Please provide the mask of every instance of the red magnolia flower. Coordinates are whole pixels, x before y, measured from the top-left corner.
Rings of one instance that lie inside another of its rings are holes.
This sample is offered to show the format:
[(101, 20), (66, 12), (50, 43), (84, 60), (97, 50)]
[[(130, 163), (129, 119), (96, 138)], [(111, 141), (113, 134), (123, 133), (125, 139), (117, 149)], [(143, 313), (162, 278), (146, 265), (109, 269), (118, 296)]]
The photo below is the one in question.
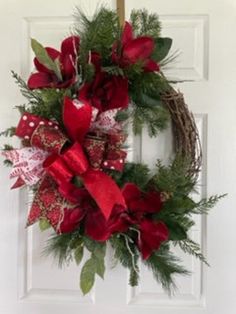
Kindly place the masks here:
[(159, 211), (162, 205), (159, 192), (151, 191), (147, 193), (142, 193), (135, 184), (129, 183), (123, 188), (123, 192), (128, 208), (128, 210), (121, 206), (115, 206), (108, 221), (104, 217), (100, 209), (94, 203), (88, 192), (84, 189), (77, 189), (80, 190), (77, 194), (81, 196), (80, 201), (80, 205), (74, 209), (66, 209), (64, 213), (64, 218), (60, 226), (60, 233), (70, 232), (79, 227), (82, 222), (85, 234), (93, 239), (97, 241), (106, 241), (113, 233), (122, 232), (126, 232), (130, 226), (135, 225), (137, 226), (140, 233), (138, 239), (137, 244), (142, 255), (143, 259), (148, 259), (153, 252), (153, 251), (158, 250), (162, 242), (168, 240), (168, 230), (166, 226), (163, 222), (158, 222), (152, 221), (148, 215)]
[[(122, 108), (122, 109), (127, 107), (129, 102), (128, 89), (128, 82), (127, 78), (124, 78), (120, 76), (114, 76), (102, 71), (98, 70), (93, 81), (90, 83), (86, 83), (80, 88), (78, 97), (80, 101), (95, 107), (101, 112), (104, 111), (117, 108)], [(96, 64), (96, 68), (98, 69), (98, 65)]]
[(134, 221), (138, 223), (141, 221), (145, 214), (157, 213), (161, 210), (162, 204), (160, 193), (156, 191), (152, 190), (146, 193), (142, 192), (135, 184), (131, 183), (127, 183), (124, 187), (122, 191), (124, 197), (128, 208), (132, 217), (133, 217)]
[(34, 58), (34, 63), (36, 68), (38, 72), (31, 74), (28, 81), (28, 86), (30, 89), (47, 88), (65, 88), (71, 85), (75, 82), (76, 74), (76, 56), (79, 48), (80, 38), (77, 36), (70, 36), (64, 40), (61, 44), (61, 52), (53, 48), (47, 47), (45, 48), (48, 54), (53, 61), (57, 59), (59, 60), (61, 73), (62, 75), (62, 80), (60, 81), (53, 71), (47, 68), (45, 65), (41, 64), (37, 58)]
[(138, 246), (144, 260), (148, 259), (154, 251), (159, 249), (162, 243), (163, 242), (168, 240), (169, 231), (168, 230), (167, 226), (162, 222), (158, 222), (152, 221), (148, 219), (144, 219), (139, 225), (140, 235), (138, 242)]
[(162, 242), (168, 240), (168, 230), (166, 226), (163, 222), (156, 222), (147, 217), (148, 214), (160, 212), (162, 205), (160, 194), (156, 191), (150, 191), (146, 193), (141, 192), (139, 188), (135, 184), (131, 183), (127, 183), (123, 189), (123, 195), (126, 201), (129, 212), (130, 219), (132, 223), (137, 225), (140, 232), (138, 240), (138, 246), (143, 258), (144, 259), (148, 259), (153, 252), (153, 251), (158, 250)]
[(74, 231), (78, 226), (79, 226), (80, 222), (84, 216), (84, 214), (81, 210), (80, 208), (67, 208), (65, 209), (64, 210), (64, 215), (63, 220), (60, 225), (59, 228), (59, 232), (62, 233), (66, 233)]
[(141, 36), (134, 39), (132, 27), (128, 22), (126, 22), (123, 31), (121, 38), (121, 42), (119, 43), (117, 42), (113, 44), (112, 51), (112, 58), (113, 62), (117, 64), (122, 68), (127, 67), (138, 62), (142, 62), (144, 71), (148, 72), (159, 71), (160, 69), (158, 64), (153, 60), (151, 58), (155, 45), (153, 38), (149, 36)]
[(96, 205), (92, 199), (90, 195), (86, 189), (77, 189), (77, 200), (80, 199), (79, 206), (74, 209), (64, 209), (64, 215), (63, 220), (60, 225), (59, 232), (64, 233), (71, 232), (78, 228), (83, 222), (85, 234), (93, 239), (97, 241), (103, 241), (107, 240), (110, 236), (110, 231), (108, 227), (107, 221), (101, 211)]

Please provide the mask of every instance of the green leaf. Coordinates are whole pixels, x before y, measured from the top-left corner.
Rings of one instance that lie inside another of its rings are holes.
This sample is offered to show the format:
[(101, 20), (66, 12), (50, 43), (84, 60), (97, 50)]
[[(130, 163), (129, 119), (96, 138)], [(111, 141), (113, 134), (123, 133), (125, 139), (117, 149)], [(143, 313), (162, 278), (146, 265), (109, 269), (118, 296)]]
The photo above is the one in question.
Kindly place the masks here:
[(41, 63), (50, 70), (51, 70), (55, 73), (59, 80), (62, 80), (62, 75), (60, 69), (59, 63), (51, 59), (46, 50), (38, 41), (32, 38), (31, 41), (31, 45), (32, 49), (34, 52), (36, 57), (39, 61)]
[(95, 249), (97, 243), (95, 241), (88, 237), (84, 237), (84, 244), (88, 251), (93, 252)]
[(96, 273), (103, 279), (104, 279), (105, 267), (104, 258), (99, 259), (96, 257), (95, 256), (96, 264)]
[(104, 243), (101, 243), (97, 242), (96, 245), (95, 249), (94, 247), (93, 255), (97, 257), (99, 259), (104, 259), (106, 252), (106, 245), (105, 241)]
[(167, 38), (159, 38), (155, 39), (155, 49), (152, 55), (152, 59), (153, 59), (158, 62), (159, 62), (165, 58), (168, 54), (172, 45), (172, 40), (173, 39), (165, 37)]
[(77, 247), (74, 252), (74, 257), (77, 265), (79, 265), (83, 257), (83, 251), (84, 253), (83, 245), (82, 247), (81, 245)]
[(103, 279), (104, 279), (105, 267), (104, 259), (106, 254), (106, 243), (99, 243), (97, 242), (92, 254), (91, 259), (92, 257), (95, 261), (96, 265), (96, 273)]
[(116, 115), (115, 120), (118, 122), (122, 122), (128, 119), (129, 118), (131, 113), (127, 110), (119, 110), (117, 114)]
[(97, 269), (96, 264), (96, 260), (92, 258), (88, 260), (87, 260), (83, 267), (81, 271), (80, 278), (80, 286), (83, 293), (85, 295), (91, 290), (94, 284), (95, 278), (95, 274)]
[(183, 240), (187, 238), (187, 236), (186, 232), (182, 226), (178, 223), (170, 220), (165, 222), (169, 230), (169, 240), (175, 240), (173, 241), (179, 240)]
[(42, 217), (39, 221), (39, 227), (41, 231), (44, 231), (50, 228), (51, 226), (47, 219), (43, 218)]

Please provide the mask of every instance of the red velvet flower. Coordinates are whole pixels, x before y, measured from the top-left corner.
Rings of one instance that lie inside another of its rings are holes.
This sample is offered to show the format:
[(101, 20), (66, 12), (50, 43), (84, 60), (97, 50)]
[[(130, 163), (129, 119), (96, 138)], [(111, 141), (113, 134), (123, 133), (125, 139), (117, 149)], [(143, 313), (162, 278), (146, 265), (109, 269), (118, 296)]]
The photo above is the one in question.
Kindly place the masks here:
[(153, 60), (151, 58), (155, 45), (153, 38), (149, 36), (141, 36), (134, 39), (132, 27), (128, 22), (126, 22), (123, 31), (121, 38), (121, 43), (114, 43), (112, 49), (112, 58), (113, 62), (117, 64), (122, 68), (127, 67), (138, 62), (142, 62), (144, 71), (148, 72), (159, 71), (160, 69), (158, 64)]
[(154, 251), (159, 249), (162, 243), (163, 242), (168, 240), (169, 232), (167, 226), (162, 222), (157, 222), (146, 219), (140, 223), (139, 227), (140, 233), (140, 237), (138, 242), (138, 246), (144, 260), (148, 259)]
[(65, 88), (71, 85), (75, 82), (76, 74), (76, 56), (78, 52), (80, 40), (79, 36), (71, 36), (62, 41), (61, 47), (61, 53), (53, 48), (47, 47), (45, 48), (49, 56), (53, 61), (57, 59), (59, 60), (60, 68), (62, 76), (62, 80), (60, 80), (52, 70), (48, 69), (45, 65), (41, 64), (37, 58), (34, 58), (34, 63), (36, 68), (38, 72), (31, 74), (28, 81), (28, 86), (30, 89), (47, 88)]
[(142, 192), (135, 184), (131, 183), (127, 183), (123, 189), (123, 195), (126, 201), (130, 218), (131, 224), (137, 224), (140, 234), (138, 241), (138, 246), (143, 258), (144, 259), (148, 259), (154, 250), (158, 250), (162, 242), (168, 240), (168, 230), (166, 226), (163, 222), (156, 222), (151, 220), (147, 215), (149, 214), (156, 213), (160, 211), (162, 206), (160, 195), (157, 191), (150, 191), (146, 193)]
[(85, 218), (84, 224), (85, 228), (85, 234), (91, 238), (96, 241), (106, 241), (110, 236), (110, 232), (108, 228), (107, 221), (101, 211), (98, 207), (91, 207), (87, 208), (87, 214)]
[(86, 189), (81, 189), (77, 188), (77, 193), (79, 202), (79, 206), (73, 209), (64, 209), (64, 216), (62, 221), (60, 225), (59, 232), (64, 233), (71, 232), (83, 225), (84, 227), (85, 234), (91, 238), (96, 241), (106, 241), (110, 236), (110, 231), (108, 227), (107, 221), (101, 211), (96, 205)]
[(128, 82), (127, 78), (124, 78), (120, 76), (116, 76), (110, 75), (105, 72), (97, 71), (94, 80), (90, 83), (85, 83), (79, 91), (79, 100), (85, 103), (95, 107), (100, 111), (104, 111), (117, 108), (126, 108), (129, 102), (128, 89)]
[[(115, 206), (108, 220), (106, 220), (104, 216), (89, 194), (85, 189), (77, 189), (80, 197), (79, 206), (73, 209), (67, 208), (64, 211), (64, 215), (58, 231), (61, 233), (71, 232), (83, 225), (85, 234), (96, 241), (107, 241), (113, 233), (122, 232), (127, 232), (130, 226), (135, 224), (138, 228), (140, 232), (137, 243), (139, 249), (142, 255), (143, 259), (148, 259), (153, 252), (153, 251), (158, 250), (162, 242), (168, 240), (168, 230), (166, 226), (163, 222), (156, 222), (145, 216), (147, 214), (153, 213), (160, 210), (161, 203), (157, 192), (142, 193), (135, 184), (129, 183), (123, 188), (123, 194), (127, 202), (128, 210), (121, 206)], [(150, 199), (147, 198), (149, 194)]]
[(68, 233), (74, 231), (79, 225), (84, 216), (84, 212), (81, 208), (77, 207), (79, 208), (68, 208), (64, 209), (64, 215), (63, 220), (60, 225), (58, 231), (61, 233)]
[(162, 203), (160, 193), (156, 191), (152, 190), (146, 193), (142, 192), (135, 184), (131, 183), (127, 183), (124, 187), (122, 191), (124, 197), (126, 201), (127, 206), (130, 212), (134, 219), (138, 222), (142, 219), (145, 214), (156, 213), (160, 211), (162, 206)]

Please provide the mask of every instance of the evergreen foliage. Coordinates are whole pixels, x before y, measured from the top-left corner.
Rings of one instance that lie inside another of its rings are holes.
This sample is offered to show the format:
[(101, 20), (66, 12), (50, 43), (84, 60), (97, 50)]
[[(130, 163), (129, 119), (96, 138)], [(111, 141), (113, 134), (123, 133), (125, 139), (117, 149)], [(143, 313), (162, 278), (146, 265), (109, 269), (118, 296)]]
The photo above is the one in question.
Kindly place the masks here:
[(28, 100), (28, 104), (23, 106), (19, 106), (17, 107), (22, 114), (25, 111), (36, 115), (41, 116), (47, 119), (56, 120), (61, 126), (63, 129), (62, 116), (62, 112), (63, 100), (65, 96), (72, 96), (72, 91), (68, 89), (56, 89), (50, 88), (38, 89), (30, 90), (26, 83), (24, 81), (19, 75), (12, 71), (13, 77), (18, 85), (23, 96)]
[(90, 20), (79, 7), (75, 14), (75, 33), (80, 36), (81, 40), (80, 49), (80, 63), (85, 71), (84, 66), (87, 62), (91, 51), (96, 51), (101, 55), (103, 62), (103, 66), (107, 66), (111, 64), (110, 63), (111, 48), (114, 42), (117, 41), (120, 35), (121, 31), (119, 23), (119, 19), (116, 12), (109, 10), (104, 7), (100, 7), (95, 13)]
[(152, 254), (152, 255), (145, 263), (151, 270), (153, 273), (155, 279), (162, 285), (163, 289), (167, 291), (169, 294), (173, 293), (176, 288), (173, 276), (178, 274), (179, 275), (189, 275), (189, 272), (179, 263), (181, 262), (176, 256), (171, 253), (168, 247), (168, 246), (163, 245), (159, 250)]
[(132, 25), (136, 36), (144, 36), (142, 35), (150, 36), (156, 38), (160, 37), (161, 29), (161, 23), (160, 23), (158, 15), (154, 13), (155, 14), (149, 14), (147, 10), (145, 9), (141, 9), (143, 10), (132, 10), (131, 14), (130, 19)]
[(131, 286), (136, 286), (138, 285), (139, 275), (139, 269), (138, 264), (139, 254), (137, 250), (137, 248), (133, 239), (126, 234), (118, 234), (111, 237), (110, 242), (114, 250), (114, 257), (120, 262), (122, 266), (129, 269), (130, 270), (130, 274), (129, 283)]

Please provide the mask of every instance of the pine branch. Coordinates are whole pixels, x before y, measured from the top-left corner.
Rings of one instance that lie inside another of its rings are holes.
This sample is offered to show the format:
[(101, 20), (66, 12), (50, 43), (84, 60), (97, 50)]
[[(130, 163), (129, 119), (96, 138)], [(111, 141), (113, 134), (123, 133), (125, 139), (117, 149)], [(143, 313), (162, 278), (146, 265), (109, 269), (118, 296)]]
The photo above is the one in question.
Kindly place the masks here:
[(196, 182), (192, 176), (188, 175), (189, 165), (188, 160), (181, 158), (177, 156), (171, 164), (167, 166), (162, 165), (158, 159), (157, 166), (157, 170), (156, 174), (152, 179), (153, 183), (159, 191), (167, 191), (180, 197), (184, 196), (186, 197), (189, 193), (194, 191), (194, 189)]
[(133, 129), (134, 134), (141, 134), (142, 130), (145, 124), (147, 127), (149, 136), (152, 137), (156, 137), (159, 132), (164, 130), (166, 127), (169, 120), (169, 115), (167, 110), (163, 107), (155, 106), (157, 107), (146, 106), (146, 107), (138, 105), (134, 110), (132, 119)]
[(15, 149), (14, 148), (12, 145), (8, 144), (4, 144), (4, 145), (2, 149), (2, 150), (7, 151)]
[(12, 127), (8, 128), (4, 131), (0, 132), (0, 136), (11, 137), (13, 137), (15, 134), (16, 129), (15, 127)]
[(17, 109), (21, 115), (27, 110), (26, 107), (26, 105), (19, 105), (15, 106), (15, 109)]
[(121, 68), (117, 66), (113, 65), (111, 66), (105, 66), (101, 69), (104, 71), (108, 73), (109, 74), (117, 76), (125, 76), (124, 70)]
[(148, 182), (150, 178), (150, 171), (147, 165), (146, 165), (139, 163), (126, 163), (124, 169), (122, 173), (117, 172), (113, 174), (113, 177), (119, 186), (122, 187), (126, 184), (124, 183), (130, 182), (134, 183), (140, 187), (142, 190), (146, 187)]
[(133, 240), (126, 234), (120, 234), (112, 236), (109, 240), (115, 252), (115, 258), (120, 262), (122, 266), (129, 269), (130, 271), (130, 278), (129, 282), (131, 286), (136, 286), (138, 285), (139, 273), (138, 262), (139, 254), (137, 250), (137, 248)]
[(65, 96), (71, 96), (71, 91), (68, 89), (63, 89), (59, 90), (55, 89), (45, 89), (47, 88), (40, 90), (40, 101), (36, 103), (31, 103), (26, 110), (33, 114), (41, 116), (47, 119), (51, 119), (56, 120), (63, 128), (62, 117), (62, 112), (63, 100)]
[(176, 287), (173, 275), (179, 274), (184, 275), (189, 275), (189, 273), (184, 267), (180, 265), (180, 260), (170, 252), (168, 246), (167, 248), (163, 246), (157, 251), (151, 255), (151, 256), (147, 261), (146, 259), (145, 263), (151, 271), (152, 270), (154, 278), (156, 279), (159, 284), (160, 282), (164, 290), (171, 294), (176, 290)]
[(101, 55), (103, 61), (103, 65), (111, 65), (110, 54), (111, 56), (111, 48), (114, 42), (118, 39), (120, 35), (120, 31), (119, 20), (116, 12), (108, 9), (102, 6), (100, 6), (95, 13), (91, 19), (88, 19), (85, 13), (78, 7), (74, 15), (75, 19), (75, 33), (79, 35), (81, 39), (80, 48), (80, 63), (84, 66), (87, 62), (90, 51), (95, 51)]
[[(8, 144), (4, 144), (3, 148), (1, 149), (4, 151), (8, 151), (14, 149), (13, 146), (12, 146)], [(14, 166), (13, 165), (13, 163), (9, 160), (8, 159), (4, 159), (3, 164), (8, 167)]]
[(132, 10), (130, 18), (134, 31), (137, 36), (141, 36), (146, 35), (151, 36), (156, 38), (160, 36), (161, 28), (161, 23), (160, 23), (158, 15), (154, 13), (155, 14), (149, 14), (147, 10), (145, 9), (141, 9), (143, 10)]
[(75, 233), (69, 233), (59, 234), (61, 235), (56, 234), (52, 236), (48, 239), (47, 244), (43, 252), (43, 254), (47, 256), (52, 255), (57, 262), (58, 262), (58, 266), (61, 267), (66, 264), (66, 265), (73, 260), (73, 252), (76, 247), (81, 245), (81, 238), (78, 232), (73, 232)]

